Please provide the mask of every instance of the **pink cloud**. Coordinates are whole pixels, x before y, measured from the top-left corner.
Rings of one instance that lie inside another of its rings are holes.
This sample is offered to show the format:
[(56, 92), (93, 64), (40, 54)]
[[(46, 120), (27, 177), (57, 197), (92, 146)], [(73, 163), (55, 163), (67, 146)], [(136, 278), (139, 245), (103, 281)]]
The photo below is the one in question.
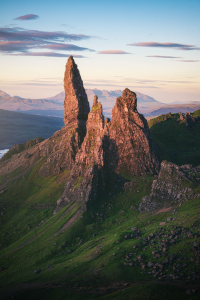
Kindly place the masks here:
[(199, 62), (199, 60), (180, 60), (178, 61), (185, 62)]
[(120, 50), (106, 50), (104, 51), (100, 51), (96, 54), (130, 54), (130, 53)]
[(48, 44), (41, 47), (41, 48), (45, 48), (54, 50), (58, 50), (73, 51), (82, 51), (86, 50), (93, 51), (95, 51), (87, 48), (77, 46), (72, 44), (67, 44), (55, 43), (53, 44)]
[[(53, 32), (33, 30), (26, 30), (22, 28), (17, 27), (13, 28), (0, 28), (0, 51), (6, 54), (17, 52), (25, 53), (31, 50), (34, 52), (36, 48), (39, 49), (49, 49), (55, 51), (95, 51), (88, 48), (77, 46), (76, 45), (63, 43), (63, 42), (71, 40), (79, 41), (91, 38), (93, 37), (80, 34), (70, 34), (63, 32), (57, 31)], [(59, 57), (63, 57), (57, 53), (56, 56)], [(21, 54), (17, 53), (15, 54)]]
[(68, 34), (67, 32), (59, 31), (55, 31), (53, 32), (49, 31), (29, 30), (17, 27), (11, 28), (7, 27), (7, 28), (2, 27), (4, 28), (0, 28), (0, 40), (5, 41), (9, 41), (18, 40), (23, 41), (21, 40), (32, 41), (42, 41), (57, 42), (71, 41), (72, 40), (79, 41), (88, 39), (92, 38), (92, 36), (88, 36), (81, 34)]
[(145, 47), (149, 47), (166, 48), (176, 48), (180, 50), (200, 50), (200, 48), (194, 45), (190, 45), (177, 43), (172, 43), (168, 42), (166, 43), (150, 42), (137, 42), (139, 43), (126, 44), (129, 46)]
[(39, 16), (34, 14), (26, 14), (28, 15), (24, 15), (16, 18), (13, 20), (20, 20), (24, 21), (29, 20), (34, 20), (39, 18)]
[(152, 55), (150, 56), (145, 56), (147, 57), (160, 58), (182, 58), (182, 57), (168, 56), (162, 56), (156, 55)]
[[(13, 54), (12, 55), (22, 56), (20, 55), (25, 56), (39, 56), (54, 57), (70, 57), (70, 55), (66, 54), (59, 53), (53, 52), (23, 52), (25, 53)], [(73, 55), (73, 57), (79, 58), (83, 58), (85, 56), (79, 55)]]

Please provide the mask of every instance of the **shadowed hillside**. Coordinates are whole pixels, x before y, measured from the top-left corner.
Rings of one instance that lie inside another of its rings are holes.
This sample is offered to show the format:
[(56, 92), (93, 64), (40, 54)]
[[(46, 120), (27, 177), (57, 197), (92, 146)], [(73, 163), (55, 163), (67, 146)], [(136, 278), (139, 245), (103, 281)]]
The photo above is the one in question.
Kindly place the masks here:
[(61, 118), (47, 117), (40, 116), (34, 115), (28, 115), (23, 113), (13, 112), (5, 110), (0, 110), (0, 149), (9, 149), (16, 144), (20, 144), (39, 136), (46, 138), (50, 137), (53, 133), (61, 128), (65, 124)]
[(191, 114), (184, 113), (180, 114), (168, 114), (162, 115), (149, 121), (149, 125), (151, 134), (159, 149), (161, 160), (165, 159), (175, 163), (181, 165), (186, 163), (196, 165), (200, 164), (200, 109)]

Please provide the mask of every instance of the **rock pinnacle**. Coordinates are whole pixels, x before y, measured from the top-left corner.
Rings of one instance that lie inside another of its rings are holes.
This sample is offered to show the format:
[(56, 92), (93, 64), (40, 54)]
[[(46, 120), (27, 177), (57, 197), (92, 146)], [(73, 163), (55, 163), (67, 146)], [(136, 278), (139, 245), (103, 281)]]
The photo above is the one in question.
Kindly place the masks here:
[(89, 111), (90, 111), (88, 99), (85, 90), (83, 86), (83, 82), (80, 75), (78, 68), (72, 56), (70, 56), (67, 62), (65, 71), (64, 82), (65, 95), (64, 106), (64, 121), (65, 125), (71, 124), (75, 121), (87, 121)]

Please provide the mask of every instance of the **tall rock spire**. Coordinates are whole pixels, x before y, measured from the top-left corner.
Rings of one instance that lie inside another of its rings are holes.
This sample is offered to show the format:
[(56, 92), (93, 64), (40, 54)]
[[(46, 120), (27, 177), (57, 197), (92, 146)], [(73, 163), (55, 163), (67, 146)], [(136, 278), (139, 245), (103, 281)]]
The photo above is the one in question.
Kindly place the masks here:
[(78, 120), (79, 121), (87, 121), (89, 111), (90, 111), (88, 99), (85, 90), (83, 86), (83, 82), (80, 75), (78, 68), (72, 56), (70, 56), (67, 62), (65, 71), (64, 82), (65, 95), (64, 106), (64, 122), (66, 126)]
[(50, 138), (41, 146), (41, 156), (46, 157), (46, 161), (43, 165), (40, 170), (40, 176), (47, 176), (53, 174), (57, 174), (66, 169), (72, 169), (75, 162), (76, 154), (80, 148), (86, 134), (86, 124), (88, 116), (89, 110), (90, 112), (89, 103), (87, 97), (79, 71), (71, 55), (67, 61), (64, 79), (65, 96), (64, 107), (64, 119), (65, 127), (61, 130), (57, 132)]
[[(113, 156), (111, 152), (110, 159), (110, 164), (115, 170), (119, 172), (121, 171), (129, 173), (133, 175), (143, 175), (147, 173), (154, 174), (158, 172), (159, 168), (159, 160), (156, 146), (153, 141), (151, 137), (147, 122), (143, 115), (138, 113), (137, 108), (137, 97), (135, 93), (126, 88), (123, 92), (121, 97), (118, 97), (115, 105), (112, 111), (112, 120), (110, 124), (109, 130), (110, 136), (110, 140), (117, 150), (117, 154)], [(118, 155), (118, 160), (115, 159)]]

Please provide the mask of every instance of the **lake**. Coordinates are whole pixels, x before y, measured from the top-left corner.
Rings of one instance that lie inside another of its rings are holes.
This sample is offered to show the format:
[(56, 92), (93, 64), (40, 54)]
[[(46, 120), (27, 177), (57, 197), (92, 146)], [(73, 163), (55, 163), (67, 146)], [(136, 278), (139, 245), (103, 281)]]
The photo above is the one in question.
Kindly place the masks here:
[(6, 152), (10, 149), (3, 149), (5, 150), (0, 150), (0, 159)]

